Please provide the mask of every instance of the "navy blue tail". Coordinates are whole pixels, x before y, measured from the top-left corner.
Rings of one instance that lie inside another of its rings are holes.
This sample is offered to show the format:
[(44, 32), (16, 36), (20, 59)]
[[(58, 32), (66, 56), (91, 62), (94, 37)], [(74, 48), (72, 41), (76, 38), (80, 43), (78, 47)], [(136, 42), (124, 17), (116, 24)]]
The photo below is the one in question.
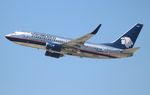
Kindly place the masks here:
[(112, 43), (110, 45), (117, 48), (124, 49), (133, 48), (133, 47), (140, 32), (143, 26), (143, 24), (137, 24), (122, 36), (118, 39)]

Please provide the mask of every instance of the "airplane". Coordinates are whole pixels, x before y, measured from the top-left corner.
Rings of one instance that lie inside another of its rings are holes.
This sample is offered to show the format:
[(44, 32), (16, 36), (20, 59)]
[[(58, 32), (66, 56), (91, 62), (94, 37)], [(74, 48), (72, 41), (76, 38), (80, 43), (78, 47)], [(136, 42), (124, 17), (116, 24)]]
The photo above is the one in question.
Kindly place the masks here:
[(106, 59), (121, 58), (130, 57), (134, 55), (135, 51), (136, 51), (140, 48), (138, 47), (133, 47), (140, 32), (143, 26), (143, 24), (137, 23), (136, 25), (120, 37), (116, 40), (110, 43), (106, 43), (98, 44), (87, 42), (87, 40), (88, 40), (96, 34), (101, 26), (101, 24), (98, 25), (92, 32), (78, 38), (74, 39), (66, 38), (43, 33), (31, 32), (27, 32), (17, 31), (13, 33), (5, 35), (6, 38), (11, 41), (17, 44), (24, 46), (41, 49), (45, 50), (45, 55), (50, 57), (57, 58), (63, 57), (65, 55), (69, 55), (81, 57), (91, 58)]

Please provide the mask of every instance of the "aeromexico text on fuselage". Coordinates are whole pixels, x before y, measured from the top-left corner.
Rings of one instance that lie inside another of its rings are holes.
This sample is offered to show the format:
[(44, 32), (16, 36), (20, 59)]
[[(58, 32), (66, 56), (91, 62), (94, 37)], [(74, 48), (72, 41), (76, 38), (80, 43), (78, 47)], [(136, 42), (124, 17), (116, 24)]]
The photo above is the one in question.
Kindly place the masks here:
[(129, 57), (133, 55), (134, 53), (138, 48), (133, 48), (135, 42), (143, 26), (143, 24), (137, 24), (127, 32), (115, 41), (112, 43), (98, 44), (88, 43), (84, 43), (97, 33), (101, 25), (101, 23), (94, 31), (76, 39), (69, 39), (62, 37), (54, 36), (47, 34), (42, 33), (24, 32), (16, 32), (11, 34), (5, 35), (7, 36), (5, 37), (11, 41), (15, 41), (14, 42), (21, 45), (26, 46), (37, 48), (44, 49), (46, 50), (45, 55), (48, 56), (52, 57), (57, 58), (61, 57), (65, 55), (72, 55), (81, 57), (98, 58), (118, 58)]

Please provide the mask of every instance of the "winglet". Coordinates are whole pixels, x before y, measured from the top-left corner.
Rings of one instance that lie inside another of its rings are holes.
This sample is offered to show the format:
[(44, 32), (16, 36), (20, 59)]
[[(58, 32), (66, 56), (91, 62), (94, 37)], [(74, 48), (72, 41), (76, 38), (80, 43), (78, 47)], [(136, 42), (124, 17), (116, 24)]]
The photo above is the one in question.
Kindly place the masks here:
[(94, 35), (98, 32), (98, 31), (101, 26), (101, 24), (99, 24), (96, 29), (92, 32), (90, 33)]

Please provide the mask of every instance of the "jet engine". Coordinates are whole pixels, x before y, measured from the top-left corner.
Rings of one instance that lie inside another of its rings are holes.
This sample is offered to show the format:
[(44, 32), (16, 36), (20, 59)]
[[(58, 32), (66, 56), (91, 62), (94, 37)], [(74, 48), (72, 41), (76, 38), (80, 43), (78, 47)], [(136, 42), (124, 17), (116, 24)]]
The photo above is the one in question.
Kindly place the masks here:
[(47, 51), (46, 50), (45, 55), (48, 56), (56, 58), (59, 58), (65, 55), (57, 53), (53, 53), (48, 51)]
[(48, 56), (52, 57), (57, 58), (64, 56), (63, 54), (58, 53), (56, 52), (60, 52), (62, 48), (62, 45), (53, 43), (46, 43), (46, 50), (45, 55)]
[(46, 43), (46, 50), (50, 50), (60, 52), (62, 48), (62, 45), (53, 43)]

